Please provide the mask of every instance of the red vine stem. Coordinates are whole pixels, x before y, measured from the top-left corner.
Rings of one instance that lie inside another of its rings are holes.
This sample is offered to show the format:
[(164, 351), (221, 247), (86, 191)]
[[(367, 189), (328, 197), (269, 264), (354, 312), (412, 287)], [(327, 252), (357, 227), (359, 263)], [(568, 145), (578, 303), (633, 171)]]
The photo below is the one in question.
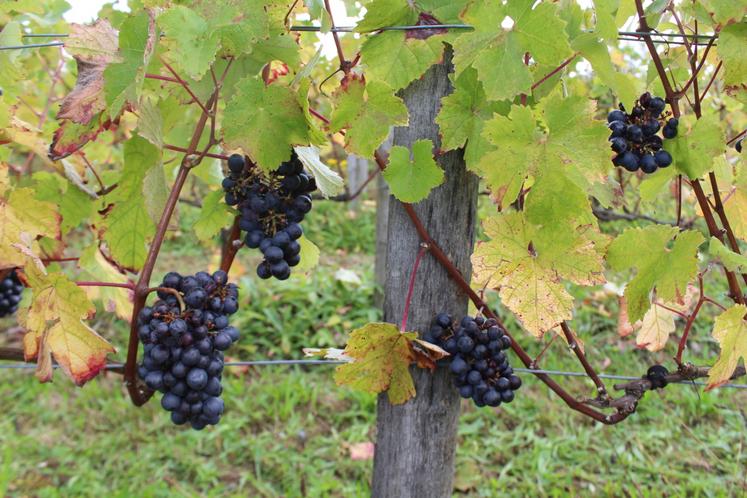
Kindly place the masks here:
[(679, 342), (675, 361), (678, 366), (682, 367), (682, 355), (684, 351), (691, 328), (702, 306), (706, 299), (704, 292), (703, 276), (701, 273), (698, 277), (699, 281), (699, 287), (700, 293), (698, 301), (692, 312), (687, 319), (686, 324), (683, 331), (683, 335)]
[[(172, 215), (178, 200), (181, 191), (186, 181), (190, 169), (198, 164), (200, 157), (193, 157), (210, 116), (205, 107), (201, 106), (203, 111), (196, 125), (189, 145), (184, 156), (157, 227), (156, 234), (151, 245), (142, 271), (135, 287), (135, 294), (128, 347), (127, 359), (124, 370), (124, 382), (133, 403), (137, 406), (143, 405), (152, 395), (152, 391), (143, 389), (137, 382), (136, 367), (138, 348), (138, 316), (145, 304), (149, 291), (149, 282)], [(212, 106), (218, 95), (219, 88), (216, 88), (208, 102), (208, 106)], [(230, 62), (223, 74), (224, 79), (230, 64)], [(209, 142), (208, 147), (214, 145)], [(176, 79), (181, 79), (175, 74)], [(185, 88), (189, 87), (184, 83)]]
[(181, 84), (180, 81), (176, 79), (171, 77), (154, 74), (148, 73), (146, 73), (145, 78), (150, 79), (160, 80), (170, 82)]
[[(715, 42), (716, 36), (710, 39), (708, 44), (701, 57), (701, 61), (681, 90), (677, 93), (678, 97), (684, 95), (692, 84), (695, 82), (702, 68), (706, 61), (708, 53)], [(640, 0), (636, 0), (637, 2)]]
[(335, 28), (335, 24), (329, 0), (324, 0), (325, 8), (330, 18), (330, 25), (332, 29), (332, 33), (340, 63), (340, 68), (346, 76), (349, 74), (351, 66), (345, 58), (339, 36)]
[(204, 114), (209, 115), (211, 114), (208, 108), (211, 107), (212, 100), (207, 106), (203, 105), (199, 99), (193, 92), (190, 87), (188, 83), (182, 79), (174, 69), (162, 58), (160, 58), (162, 63), (172, 74), (177, 81), (187, 92), (191, 96), (193, 100), (202, 110)]
[[(186, 148), (177, 146), (169, 144), (163, 144), (163, 148), (169, 150), (177, 152), (185, 153), (189, 150)], [(228, 160), (228, 156), (221, 154), (211, 153), (207, 153), (203, 156), (207, 157), (219, 159), (224, 160)]]
[(565, 321), (561, 323), (561, 328), (565, 336), (569, 346), (574, 353), (588, 375), (594, 383), (600, 396), (607, 397), (607, 391), (604, 383), (589, 362), (577, 341), (575, 336)]
[(405, 332), (407, 329), (407, 325), (411, 300), (413, 294), (417, 272), (423, 256), (428, 250), (428, 245), (424, 243), (421, 243), (412, 269), (406, 298), (404, 308), (403, 315), (401, 323), (400, 332)]
[(530, 87), (532, 91), (559, 72), (569, 64), (581, 53), (576, 52), (572, 55), (557, 67), (548, 73)]

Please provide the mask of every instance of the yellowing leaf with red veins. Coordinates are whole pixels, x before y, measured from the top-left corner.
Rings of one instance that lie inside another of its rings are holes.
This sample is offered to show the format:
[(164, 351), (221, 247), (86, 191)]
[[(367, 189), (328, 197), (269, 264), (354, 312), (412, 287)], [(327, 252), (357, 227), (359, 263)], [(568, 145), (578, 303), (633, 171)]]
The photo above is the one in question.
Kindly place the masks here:
[(106, 108), (106, 102), (103, 90), (104, 84), (103, 72), (110, 63), (118, 61), (118, 33), (111, 25), (108, 20), (102, 19), (90, 25), (72, 24), (70, 36), (65, 41), (65, 49), (72, 54), (77, 64), (78, 72), (76, 84), (72, 91), (65, 97), (61, 103), (57, 118), (61, 120), (66, 119), (78, 124), (86, 124), (90, 123), (94, 115)]
[(719, 357), (709, 372), (707, 391), (728, 382), (736, 369), (740, 358), (747, 362), (747, 322), (745, 318), (747, 307), (743, 305), (736, 305), (718, 316), (715, 320), (712, 335), (719, 342), (721, 349)]
[(116, 352), (114, 347), (81, 320), (94, 316), (95, 308), (82, 290), (62, 273), (45, 274), (35, 263), (29, 263), (24, 269), (29, 285), (32, 289), (32, 298), (30, 306), (19, 311), (19, 323), (27, 330), (24, 339), (24, 354), (27, 361), (36, 360), (37, 364), (36, 375), (42, 382), (50, 381), (53, 374), (53, 358), (67, 375), (79, 386), (96, 376), (105, 366), (107, 354)]
[(25, 188), (13, 190), (6, 202), (0, 197), (0, 269), (22, 266), (25, 262), (25, 258), (12, 244), (32, 244), (33, 251), (39, 253), (35, 240), (38, 236), (43, 235), (53, 239), (59, 236), (61, 219), (56, 206), (52, 203), (35, 200), (33, 190)]
[(547, 237), (543, 232), (546, 228), (531, 224), (522, 212), (512, 212), (489, 218), (483, 224), (486, 233), (491, 240), (479, 244), (472, 257), (475, 285), (498, 289), (503, 303), (514, 313), (525, 328), (538, 338), (564, 321), (572, 318), (573, 298), (565, 289), (565, 281), (583, 285), (604, 284), (602, 251), (605, 240), (598, 231), (587, 226), (569, 226), (562, 238)]
[(418, 335), (413, 332), (401, 333), (395, 325), (387, 323), (370, 323), (352, 332), (345, 349), (345, 354), (355, 361), (336, 367), (335, 380), (338, 385), (347, 385), (355, 389), (373, 393), (387, 391), (390, 403), (395, 404), (403, 403), (415, 395), (415, 389), (409, 369), (410, 364), (415, 360), (411, 343)]

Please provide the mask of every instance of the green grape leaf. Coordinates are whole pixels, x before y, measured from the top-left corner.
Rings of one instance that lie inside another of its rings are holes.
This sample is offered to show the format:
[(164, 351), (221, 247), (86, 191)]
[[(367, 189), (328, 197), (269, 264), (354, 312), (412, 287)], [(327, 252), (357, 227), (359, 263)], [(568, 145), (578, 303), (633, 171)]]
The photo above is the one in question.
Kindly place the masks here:
[(511, 212), (489, 218), (484, 221), (483, 227), (490, 241), (479, 243), (472, 256), (475, 287), (498, 288), (502, 303), (514, 313), (525, 329), (538, 338), (564, 321), (572, 318), (573, 298), (566, 289), (564, 282), (568, 281), (580, 285), (597, 285), (605, 282), (602, 252), (607, 242), (595, 228), (588, 226), (571, 226), (567, 237), (563, 240), (554, 240), (543, 234), (544, 229), (529, 223), (524, 212)]
[[(458, 74), (471, 65), (477, 69), (479, 78), (484, 86), (487, 97), (491, 100), (511, 99), (521, 93), (530, 93), (532, 77), (529, 67), (524, 64), (524, 54), (529, 52), (534, 60), (540, 64), (555, 67), (572, 54), (565, 29), (565, 22), (558, 16), (558, 7), (551, 3), (541, 2), (532, 10), (532, 2), (517, 2), (504, 6), (499, 2), (480, 0), (470, 4), (462, 16), (465, 22), (474, 26), (474, 31), (462, 34), (454, 40), (454, 63)], [(499, 22), (507, 16), (514, 22), (512, 28), (506, 32)]]
[[(622, 72), (613, 65), (607, 46), (600, 42), (595, 33), (583, 33), (573, 39), (571, 47), (579, 52), (592, 66), (596, 75), (616, 96), (620, 102), (634, 102), (641, 93), (642, 85), (635, 76)], [(615, 38), (618, 31), (615, 27)]]
[(679, 119), (678, 134), (674, 139), (664, 141), (664, 148), (672, 154), (674, 166), (692, 180), (698, 179), (713, 168), (713, 160), (725, 151), (723, 128), (723, 123), (716, 113), (708, 114), (697, 120), (692, 116), (685, 116)]
[(138, 127), (137, 132), (141, 137), (145, 138), (158, 148), (162, 148), (163, 144), (163, 132), (164, 120), (160, 109), (156, 100), (152, 98), (144, 98), (140, 103), (138, 114)]
[(334, 133), (347, 128), (345, 139), (346, 149), (350, 152), (366, 157), (371, 157), (388, 135), (390, 127), (397, 125), (407, 125), (408, 119), (407, 109), (402, 100), (396, 96), (391, 88), (381, 82), (371, 82), (367, 84), (360, 80), (356, 79), (349, 82), (347, 86), (339, 90), (335, 97), (335, 108), (331, 118), (330, 131)]
[(741, 273), (747, 273), (747, 256), (734, 252), (728, 248), (720, 241), (715, 237), (711, 237), (709, 247), (709, 252), (712, 257), (718, 259), (724, 266), (729, 271)]
[(61, 233), (68, 233), (94, 214), (96, 206), (91, 197), (63, 178), (59, 175), (41, 171), (33, 174), (35, 182), (34, 186), (35, 196), (37, 200), (45, 202), (47, 206), (56, 204), (59, 208), (59, 212), (62, 218), (60, 229)]
[(91, 318), (95, 313), (95, 307), (86, 296), (85, 292), (63, 274), (56, 272), (47, 274), (40, 260), (31, 261), (27, 260), (24, 271), (33, 295), (29, 306), (18, 311), (19, 322), (26, 331), (23, 341), (25, 360), (30, 361), (35, 360), (37, 364), (36, 375), (43, 382), (51, 381), (53, 373), (53, 357), (67, 375), (79, 386), (96, 376), (105, 366), (107, 354), (116, 352), (113, 346), (84, 323), (84, 319)]
[(416, 140), (412, 146), (412, 153), (406, 147), (398, 146), (392, 147), (389, 156), (389, 161), (383, 175), (388, 184), (393, 195), (402, 202), (415, 203), (427, 198), (431, 190), (443, 183), (444, 173), (432, 157), (433, 143), (429, 140)]
[(320, 150), (316, 147), (312, 146), (310, 147), (295, 147), (294, 149), (299, 159), (307, 170), (312, 173), (316, 181), (317, 186), (321, 193), (326, 197), (338, 195), (344, 191), (344, 182), (338, 173), (331, 169), (320, 160)]
[(144, 12), (125, 19), (120, 29), (119, 36), (119, 54), (122, 60), (121, 62), (112, 63), (104, 70), (104, 91), (108, 108), (109, 115), (113, 120), (120, 114), (126, 105), (133, 107), (137, 106), (145, 77), (146, 68), (154, 52), (157, 39), (154, 20), (151, 14)]
[(728, 382), (736, 369), (740, 358), (747, 362), (747, 323), (744, 318), (747, 313), (747, 307), (743, 305), (735, 305), (724, 312), (715, 319), (712, 335), (719, 342), (721, 349), (719, 357), (710, 370), (709, 373), (707, 390), (715, 388)]
[(220, 40), (220, 49), (219, 54), (223, 56), (237, 56), (251, 52), (256, 42), (270, 38), (270, 14), (266, 8), (267, 2), (263, 0), (220, 0), (218, 1), (197, 3), (192, 8), (209, 23), (209, 28)]
[[(734, 93), (738, 91), (747, 91), (747, 52), (744, 47), (747, 41), (747, 23), (742, 22), (732, 24), (723, 28), (719, 33), (717, 50), (719, 57), (723, 60), (724, 70), (723, 77), (727, 93)], [(728, 2), (736, 6), (738, 2)]]
[(466, 145), (465, 160), (469, 169), (474, 170), (480, 159), (491, 147), (482, 135), (485, 122), (490, 119), (498, 109), (497, 104), (487, 100), (482, 84), (477, 77), (477, 71), (473, 68), (468, 68), (455, 78), (452, 76), (455, 91), (441, 100), (441, 108), (436, 120), (440, 130), (441, 140), (441, 148), (445, 150), (457, 149)]
[(425, 39), (407, 38), (406, 31), (388, 31), (368, 38), (361, 47), (361, 59), (366, 65), (366, 76), (369, 81), (381, 81), (395, 89), (404, 88), (412, 81), (420, 77), (433, 65), (441, 61), (444, 49), (443, 38), (439, 36), (431, 36)]
[[(620, 271), (635, 268), (637, 272), (635, 277), (627, 284), (625, 291), (628, 315), (631, 323), (641, 319), (651, 305), (649, 295), (655, 288), (657, 297), (666, 302), (681, 300), (685, 294), (687, 284), (694, 278), (697, 271), (697, 249), (704, 240), (703, 236), (698, 232), (690, 230), (681, 232), (675, 227), (657, 225), (644, 228), (629, 228), (615, 239), (610, 246), (607, 255), (607, 261), (613, 270)], [(667, 247), (674, 236), (676, 236), (671, 249)]]
[(126, 268), (137, 269), (141, 268), (146, 256), (146, 244), (155, 232), (155, 225), (149, 214), (143, 195), (145, 179), (150, 169), (161, 165), (161, 155), (158, 149), (142, 137), (134, 136), (124, 144), (124, 169), (117, 188), (107, 197), (107, 201), (113, 202), (114, 206), (104, 219), (105, 231), (103, 237), (109, 247), (112, 257)]
[(343, 354), (354, 361), (338, 366), (335, 372), (335, 380), (338, 385), (347, 385), (354, 389), (372, 393), (388, 392), (389, 402), (393, 404), (402, 404), (415, 395), (415, 387), (409, 369), (410, 365), (415, 359), (411, 342), (417, 338), (416, 332), (400, 332), (395, 325), (387, 323), (370, 323), (351, 332)]
[(292, 146), (308, 144), (310, 139), (309, 124), (296, 95), (289, 89), (278, 84), (266, 86), (261, 80), (253, 77), (247, 77), (237, 84), (236, 94), (227, 105), (224, 116), (223, 135), (229, 149), (241, 149), (265, 171), (271, 171), (290, 158)]
[(182, 5), (171, 7), (158, 17), (158, 24), (165, 34), (162, 43), (168, 49), (165, 55), (169, 62), (174, 64), (177, 71), (186, 73), (191, 79), (200, 80), (214, 61), (220, 44), (220, 37), (218, 32), (212, 29), (206, 20), (192, 9)]
[(296, 271), (301, 272), (308, 272), (318, 265), (320, 257), (320, 249), (314, 243), (304, 236), (298, 239), (298, 241), (301, 248), (300, 257), (301, 255), (301, 261), (295, 268)]
[(366, 5), (366, 13), (363, 19), (357, 25), (355, 30), (358, 32), (368, 32), (377, 30), (383, 27), (399, 25), (410, 25), (417, 21), (417, 12), (409, 2), (404, 2), (401, 0), (374, 0)]
[(236, 213), (224, 203), (224, 190), (215, 190), (206, 195), (202, 201), (202, 206), (197, 220), (194, 225), (194, 230), (197, 237), (201, 242), (209, 242), (224, 228), (230, 225), (232, 219)]
[(497, 149), (485, 153), (475, 169), (486, 181), (501, 206), (505, 207), (516, 199), (523, 183), (528, 176), (559, 175), (567, 178), (572, 189), (577, 191), (575, 195), (592, 192), (595, 184), (605, 183), (607, 173), (611, 167), (609, 146), (607, 139), (609, 132), (604, 123), (594, 118), (594, 102), (578, 96), (563, 97), (556, 93), (540, 102), (535, 110), (524, 106), (513, 106), (508, 116), (496, 115), (484, 125), (483, 137)]

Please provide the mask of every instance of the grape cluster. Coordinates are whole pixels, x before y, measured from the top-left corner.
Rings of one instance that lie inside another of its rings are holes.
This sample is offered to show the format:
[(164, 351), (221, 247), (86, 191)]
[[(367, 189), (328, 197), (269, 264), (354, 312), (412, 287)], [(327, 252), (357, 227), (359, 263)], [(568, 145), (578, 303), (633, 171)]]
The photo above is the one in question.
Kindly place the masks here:
[(663, 149), (663, 139), (657, 133), (661, 130), (664, 139), (673, 139), (677, 134), (678, 118), (670, 117), (671, 113), (665, 112), (666, 102), (661, 97), (653, 97), (647, 92), (639, 97), (630, 114), (626, 113), (623, 105), (619, 104), (619, 109), (611, 111), (607, 116), (608, 126), (611, 131), (609, 139), (613, 151), (617, 153), (613, 160), (614, 164), (632, 172), (640, 170), (648, 174), (655, 172), (659, 168), (668, 167), (672, 162), (672, 157), (669, 152)]
[(664, 388), (668, 383), (666, 376), (670, 373), (666, 367), (657, 364), (650, 367), (647, 372), (645, 378), (651, 382), (652, 388), (657, 389)]
[[(211, 274), (201, 271), (192, 276), (182, 276), (175, 272), (167, 273), (158, 292), (159, 299), (151, 306), (142, 308), (138, 316), (139, 337), (144, 346), (143, 360), (138, 369), (139, 375), (148, 387), (162, 393), (161, 406), (171, 412), (171, 420), (179, 425), (189, 422), (194, 429), (201, 430), (207, 425), (217, 425), (225, 406), (220, 396), (222, 392), (221, 378), (224, 362), (223, 352), (240, 338), (236, 328), (229, 326), (228, 316), (236, 312), (238, 308), (238, 286), (227, 283), (227, 275), (223, 270)], [(180, 298), (184, 305), (182, 310)]]
[(228, 160), (229, 176), (223, 180), (226, 204), (236, 205), (240, 211), (240, 229), (246, 232), (245, 245), (251, 248), (259, 248), (265, 257), (257, 268), (257, 275), (264, 280), (273, 277), (283, 281), (290, 276), (291, 268), (299, 264), (301, 247), (298, 241), (303, 232), (300, 223), (312, 207), (312, 200), (309, 194), (316, 189), (315, 179), (306, 172), (294, 151), (291, 159), (281, 164), (276, 171), (266, 174), (255, 168), (248, 168), (244, 157), (238, 154), (231, 155)]
[(21, 300), (24, 287), (17, 276), (15, 270), (12, 270), (0, 283), (0, 317), (4, 317), (12, 314), (16, 311)]
[(735, 149), (736, 149), (738, 153), (740, 153), (742, 152), (744, 137), (741, 137), (735, 144)]
[(456, 325), (447, 313), (438, 313), (430, 330), (424, 334), (423, 339), (439, 346), (451, 355), (449, 367), (452, 374), (454, 383), (462, 398), (471, 398), (478, 407), (487, 406), (495, 407), (513, 400), (517, 389), (521, 386), (521, 379), (514, 374), (505, 351), (511, 347), (511, 340), (494, 319), (486, 319), (480, 316), (474, 318), (466, 316)]

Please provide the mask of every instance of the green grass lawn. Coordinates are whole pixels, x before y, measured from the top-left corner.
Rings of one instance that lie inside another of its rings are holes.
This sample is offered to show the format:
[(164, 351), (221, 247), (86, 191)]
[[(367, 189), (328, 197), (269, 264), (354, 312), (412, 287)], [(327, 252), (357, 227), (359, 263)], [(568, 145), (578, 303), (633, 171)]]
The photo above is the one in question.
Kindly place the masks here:
[[(282, 366), (230, 371), (224, 379), (227, 411), (218, 426), (199, 432), (173, 426), (155, 399), (139, 410), (130, 404), (118, 374), (103, 375), (79, 390), (58, 371), (52, 384), (39, 384), (30, 371), (0, 370), (0, 496), (87, 496), (158, 497), (173, 496), (350, 497), (369, 496), (372, 460), (351, 459), (351, 445), (375, 441), (375, 397), (335, 386), (330, 366), (302, 368)], [(524, 385), (513, 403), (495, 410), (462, 403), (454, 493), (465, 496), (651, 496), (742, 496), (746, 494), (747, 456), (745, 447), (747, 390), (722, 389), (707, 393), (690, 385), (676, 385), (645, 395), (637, 413), (617, 427), (601, 426), (574, 412), (530, 375), (523, 374)], [(307, 234), (320, 245), (327, 261), (309, 277), (292, 277), (288, 282), (260, 282), (251, 276), (253, 256), (243, 251), (240, 262), (248, 271), (240, 280), (243, 306), (233, 319), (244, 335), (228, 355), (241, 359), (300, 357), (301, 346), (341, 346), (348, 331), (381, 316), (373, 306), (372, 237), (358, 235), (372, 233), (373, 211), (369, 207), (356, 216), (320, 203), (319, 227), (311, 223)], [(600, 307), (580, 305), (573, 325), (583, 340), (592, 363), (606, 372), (640, 376), (652, 363), (665, 362), (671, 367), (675, 343), (657, 355), (632, 348), (632, 340), (617, 338), (614, 298)], [(687, 359), (701, 365), (713, 362), (715, 347), (707, 332), (708, 316), (696, 322)], [(181, 246), (172, 241), (156, 275), (176, 260), (190, 272), (210, 257), (205, 248)], [(124, 356), (126, 324), (102, 312), (94, 325), (120, 347), (119, 362)], [(541, 365), (547, 368), (579, 371), (575, 357), (557, 340)], [(594, 390), (587, 379), (560, 379), (575, 396), (591, 396)], [(360, 284), (339, 281), (334, 275), (339, 265), (356, 270)], [(533, 355), (542, 347), (526, 335), (519, 337)], [(17, 340), (6, 334), (0, 342)], [(2, 330), (13, 324), (5, 319)]]

